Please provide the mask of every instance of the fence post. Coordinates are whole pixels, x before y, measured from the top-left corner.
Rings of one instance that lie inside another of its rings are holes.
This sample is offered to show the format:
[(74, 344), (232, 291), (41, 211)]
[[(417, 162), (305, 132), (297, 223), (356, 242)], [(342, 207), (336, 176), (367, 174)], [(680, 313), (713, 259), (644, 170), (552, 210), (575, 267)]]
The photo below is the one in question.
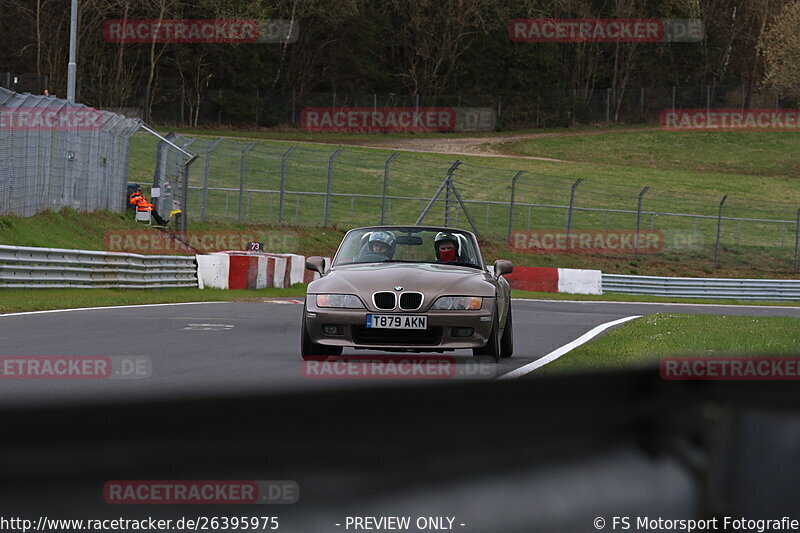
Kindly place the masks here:
[(794, 271), (798, 271), (798, 262), (799, 258), (798, 251), (800, 248), (800, 208), (797, 212), (796, 227), (795, 243), (794, 264)]
[(414, 122), (414, 126), (412, 130), (417, 131), (419, 123), (419, 111), (420, 97), (419, 93), (415, 93), (415, 105)]
[(449, 228), (450, 210), (450, 197), (452, 186), (452, 178), (453, 174), (457, 169), (462, 162), (460, 160), (456, 160), (447, 171), (445, 193), (445, 211), (444, 226)]
[(574, 205), (574, 200), (575, 192), (577, 188), (584, 180), (583, 178), (580, 178), (575, 181), (571, 187), (567, 226), (567, 237), (568, 239), (571, 231), (573, 209)]
[(720, 265), (719, 256), (720, 255), (721, 233), (721, 226), (723, 206), (726, 200), (728, 195), (724, 195), (719, 205), (718, 216), (717, 230), (715, 252), (715, 268), (719, 269)]
[(383, 225), (385, 222), (386, 208), (387, 200), (388, 186), (389, 168), (392, 162), (398, 157), (399, 153), (393, 153), (385, 162), (384, 173), (382, 196), (380, 224)]
[(480, 236), (479, 232), (472, 218), (469, 213), (465, 204), (461, 198), (456, 186), (449, 177), (446, 181), (449, 185), (452, 190), (452, 192), (463, 211), (472, 229), (476, 236)]
[[(159, 141), (156, 146), (156, 163), (154, 172), (153, 185), (154, 188), (161, 188), (165, 186), (163, 182), (166, 174), (166, 162), (168, 155), (168, 150), (172, 148), (166, 143), (162, 141)], [(160, 212), (161, 197), (155, 197), (152, 201), (154, 208), (154, 210)], [(179, 137), (173, 132), (169, 132), (164, 138), (172, 142)]]
[(606, 92), (606, 122), (610, 124), (610, 116), (611, 94), (611, 88), (608, 88)]
[(201, 208), (201, 220), (205, 221), (206, 217), (207, 202), (208, 196), (208, 184), (210, 169), (210, 158), (211, 152), (218, 144), (222, 142), (223, 138), (218, 138), (209, 144), (205, 152), (205, 161), (203, 182), (203, 186)]
[(429, 211), (437, 199), (441, 192), (446, 186), (449, 187), (449, 179), (445, 178), (437, 190), (437, 191), (428, 203), (423, 209), (423, 210), (414, 225), (420, 225), (422, 221)]
[(179, 222), (179, 230), (185, 242), (187, 235), (188, 198), (188, 192), (189, 170), (190, 165), (200, 157), (196, 154), (185, 161), (182, 169), (181, 182), (182, 191), (181, 206), (181, 212)]
[(747, 91), (747, 86), (743, 82), (742, 87), (742, 88), (741, 110), (744, 110), (746, 101)]
[(525, 170), (519, 170), (512, 179), (511, 191), (509, 211), (509, 222), (508, 227), (507, 240), (510, 242), (513, 225), (514, 208), (515, 198), (515, 189), (517, 180), (524, 174)]
[(328, 227), (330, 210), (330, 201), (332, 189), (332, 181), (334, 160), (344, 149), (339, 148), (329, 157), (328, 164), (327, 182), (324, 211), (324, 227)]
[(634, 257), (638, 259), (638, 247), (640, 228), (640, 224), (642, 207), (643, 197), (648, 191), (650, 187), (646, 185), (640, 192), (638, 196), (637, 209), (636, 232), (635, 238), (634, 247), (635, 252)]
[(645, 91), (644, 87), (641, 88), (640, 97), (640, 115), (644, 116), (644, 113)]
[(676, 88), (674, 85), (672, 88), (672, 110), (674, 113), (676, 106)]
[(239, 186), (238, 213), (238, 220), (242, 222), (243, 210), (244, 182), (245, 172), (245, 161), (247, 153), (251, 149), (255, 146), (256, 142), (252, 142), (247, 144), (243, 150), (240, 159), (240, 166), (239, 171), (240, 175)]
[(284, 203), (285, 195), (286, 173), (286, 164), (289, 156), (296, 148), (296, 146), (292, 146), (282, 154), (281, 163), (280, 188), (279, 197), (279, 223), (281, 226), (284, 222)]
[(451, 178), (449, 174), (445, 181), (446, 185), (445, 190), (445, 202), (444, 225), (445, 227), (449, 227), (450, 219), (450, 208), (451, 182)]

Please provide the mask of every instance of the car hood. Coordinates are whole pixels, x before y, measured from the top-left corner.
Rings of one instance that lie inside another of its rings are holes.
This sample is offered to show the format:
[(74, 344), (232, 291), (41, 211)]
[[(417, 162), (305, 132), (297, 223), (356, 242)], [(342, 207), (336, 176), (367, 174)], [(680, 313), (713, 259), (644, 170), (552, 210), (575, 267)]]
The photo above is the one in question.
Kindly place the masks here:
[(423, 293), (426, 301), (431, 302), (433, 298), (442, 295), (454, 295), (494, 297), (496, 288), (493, 278), (488, 272), (458, 265), (394, 263), (370, 263), (335, 267), (323, 277), (309, 284), (308, 293), (342, 293), (359, 295), (368, 304), (371, 300), (371, 295), (377, 291), (394, 291), (395, 286), (403, 286), (402, 291), (415, 291)]

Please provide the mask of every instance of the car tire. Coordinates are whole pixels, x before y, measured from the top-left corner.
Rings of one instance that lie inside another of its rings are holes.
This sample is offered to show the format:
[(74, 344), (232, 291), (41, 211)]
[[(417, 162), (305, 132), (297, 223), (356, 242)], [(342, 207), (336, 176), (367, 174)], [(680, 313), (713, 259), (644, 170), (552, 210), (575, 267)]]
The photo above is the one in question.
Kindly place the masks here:
[(482, 357), (487, 356), (492, 358), (495, 362), (499, 362), (501, 353), (501, 344), (499, 333), (499, 321), (496, 312), (494, 319), (488, 342), (483, 347), (477, 348), (473, 348), (473, 356), (478, 357)]
[(501, 358), (510, 358), (513, 354), (513, 333), (512, 310), (509, 302), (506, 322), (503, 334), (500, 341), (500, 354)]
[(332, 356), (341, 355), (343, 348), (340, 346), (328, 346), (313, 342), (310, 337), (307, 331), (305, 316), (305, 309), (304, 309), (302, 322), (301, 345), (300, 349), (301, 353), (301, 357), (305, 360), (323, 356)]

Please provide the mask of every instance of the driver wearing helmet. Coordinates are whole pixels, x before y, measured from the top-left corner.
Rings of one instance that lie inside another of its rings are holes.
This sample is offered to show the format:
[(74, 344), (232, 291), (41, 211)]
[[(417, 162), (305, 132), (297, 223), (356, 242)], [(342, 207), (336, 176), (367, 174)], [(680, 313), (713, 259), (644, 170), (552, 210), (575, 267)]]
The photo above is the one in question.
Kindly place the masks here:
[(392, 233), (384, 231), (376, 231), (371, 234), (367, 243), (366, 249), (363, 253), (371, 253), (383, 255), (390, 259), (392, 258), (395, 250), (395, 238)]
[(457, 236), (454, 234), (446, 232), (439, 232), (434, 239), (434, 244), (437, 261), (442, 262), (455, 262), (459, 261), (460, 253), (460, 244)]

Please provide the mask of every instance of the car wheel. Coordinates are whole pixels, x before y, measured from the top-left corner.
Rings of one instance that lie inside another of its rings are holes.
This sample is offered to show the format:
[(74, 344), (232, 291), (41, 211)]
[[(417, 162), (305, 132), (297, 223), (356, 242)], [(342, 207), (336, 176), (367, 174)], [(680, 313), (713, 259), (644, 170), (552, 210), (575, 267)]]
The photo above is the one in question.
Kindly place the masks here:
[(511, 306), (509, 301), (505, 328), (500, 343), (500, 353), (502, 358), (510, 358), (513, 354), (513, 334), (512, 311)]
[(482, 356), (490, 356), (495, 362), (499, 361), (501, 352), (500, 349), (499, 324), (497, 313), (495, 313), (492, 329), (490, 333), (488, 342), (483, 347), (477, 348), (473, 348), (473, 356), (479, 357)]
[(302, 322), (301, 345), (301, 357), (305, 360), (315, 357), (326, 356), (332, 356), (341, 355), (343, 348), (340, 346), (328, 346), (312, 342), (307, 330), (305, 316), (305, 309), (304, 309)]

